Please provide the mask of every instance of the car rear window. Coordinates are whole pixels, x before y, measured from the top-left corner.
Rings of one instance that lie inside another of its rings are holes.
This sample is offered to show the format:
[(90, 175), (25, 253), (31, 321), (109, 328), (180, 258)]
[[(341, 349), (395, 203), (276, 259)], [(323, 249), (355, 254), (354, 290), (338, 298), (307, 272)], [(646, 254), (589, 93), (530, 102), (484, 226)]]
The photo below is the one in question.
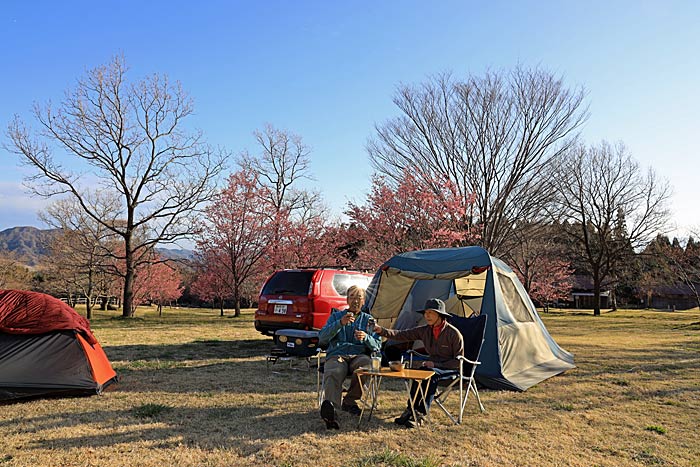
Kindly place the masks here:
[(337, 293), (342, 296), (346, 296), (348, 288), (354, 285), (356, 285), (366, 289), (372, 278), (357, 274), (345, 274), (339, 273), (334, 275), (332, 284)]
[(273, 275), (265, 285), (262, 291), (262, 295), (297, 295), (304, 296), (308, 295), (311, 281), (314, 271), (279, 271)]

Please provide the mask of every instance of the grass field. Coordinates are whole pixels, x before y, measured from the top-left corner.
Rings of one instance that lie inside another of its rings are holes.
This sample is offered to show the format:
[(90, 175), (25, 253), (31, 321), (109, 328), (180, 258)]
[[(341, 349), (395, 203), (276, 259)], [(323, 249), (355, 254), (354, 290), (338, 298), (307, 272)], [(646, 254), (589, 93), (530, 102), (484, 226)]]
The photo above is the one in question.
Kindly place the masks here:
[(267, 367), (265, 357), (272, 343), (254, 330), (250, 310), (239, 318), (219, 317), (217, 310), (165, 309), (161, 319), (151, 310), (138, 309), (135, 320), (115, 319), (116, 314), (97, 314), (91, 325), (122, 380), (115, 390), (94, 397), (30, 401), (0, 406), (0, 467), (9, 466), (373, 466), (700, 466), (700, 312), (617, 311), (594, 318), (590, 313), (556, 312), (541, 315), (548, 329), (561, 346), (575, 354), (577, 368), (540, 384), (523, 393), (487, 391), (481, 393), (487, 412), (482, 415), (470, 401), (463, 426), (455, 426), (438, 410), (433, 411), (433, 428), (409, 431), (391, 423), (404, 406), (403, 386), (384, 384), (379, 408), (371, 422), (358, 431), (350, 414), (341, 419), (341, 431), (327, 431), (317, 412), (315, 396), (316, 375), (303, 364), (291, 366), (281, 363)]

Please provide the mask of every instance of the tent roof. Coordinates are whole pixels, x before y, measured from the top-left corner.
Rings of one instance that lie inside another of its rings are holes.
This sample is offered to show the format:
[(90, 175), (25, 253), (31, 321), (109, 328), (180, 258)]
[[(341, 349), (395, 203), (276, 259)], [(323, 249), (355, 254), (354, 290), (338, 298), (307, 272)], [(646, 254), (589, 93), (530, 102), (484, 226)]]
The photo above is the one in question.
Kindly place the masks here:
[(437, 274), (460, 271), (470, 270), (474, 267), (485, 267), (491, 265), (491, 258), (487, 251), (480, 247), (476, 246), (471, 247), (451, 248), (431, 249), (408, 252), (397, 255), (386, 261), (382, 267), (389, 267), (401, 270), (405, 270), (430, 274)]
[(76, 331), (82, 333), (89, 343), (93, 344), (97, 342), (91, 331), (88, 320), (77, 313), (67, 304), (49, 295), (37, 292), (14, 290), (0, 290), (0, 332), (10, 334), (21, 334), (25, 335), (42, 334), (57, 331)]

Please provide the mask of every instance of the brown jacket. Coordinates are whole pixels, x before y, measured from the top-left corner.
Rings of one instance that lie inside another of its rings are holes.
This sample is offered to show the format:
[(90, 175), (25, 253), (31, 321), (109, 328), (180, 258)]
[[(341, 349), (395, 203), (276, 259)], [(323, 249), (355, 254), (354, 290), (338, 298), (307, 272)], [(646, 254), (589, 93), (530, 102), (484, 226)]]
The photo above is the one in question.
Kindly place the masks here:
[(447, 322), (445, 327), (436, 340), (434, 337), (431, 326), (427, 325), (405, 330), (383, 329), (380, 335), (386, 337), (399, 341), (409, 341), (420, 340), (423, 342), (431, 361), (434, 362), (436, 368), (445, 369), (459, 369), (459, 361), (455, 358), (459, 355), (463, 355), (463, 339), (460, 333), (455, 327)]

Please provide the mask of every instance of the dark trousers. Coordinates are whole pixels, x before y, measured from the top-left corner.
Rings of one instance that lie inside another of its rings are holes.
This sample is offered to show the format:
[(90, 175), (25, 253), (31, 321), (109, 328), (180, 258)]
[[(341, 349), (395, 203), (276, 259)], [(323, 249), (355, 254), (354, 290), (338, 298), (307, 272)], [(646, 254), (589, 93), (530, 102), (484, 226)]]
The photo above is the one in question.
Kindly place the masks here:
[[(426, 415), (433, 401), (439, 381), (450, 381), (459, 376), (459, 370), (450, 370), (435, 368), (427, 368), (421, 367), (422, 370), (431, 370), (435, 372), (429, 382), (424, 381), (420, 383), (413, 381), (411, 388), (411, 397), (407, 403), (407, 409), (411, 409), (410, 402), (415, 396), (416, 398), (416, 412)], [(422, 385), (426, 395), (425, 407), (420, 399), (420, 395), (416, 396), (416, 392), (418, 389), (418, 384)]]

